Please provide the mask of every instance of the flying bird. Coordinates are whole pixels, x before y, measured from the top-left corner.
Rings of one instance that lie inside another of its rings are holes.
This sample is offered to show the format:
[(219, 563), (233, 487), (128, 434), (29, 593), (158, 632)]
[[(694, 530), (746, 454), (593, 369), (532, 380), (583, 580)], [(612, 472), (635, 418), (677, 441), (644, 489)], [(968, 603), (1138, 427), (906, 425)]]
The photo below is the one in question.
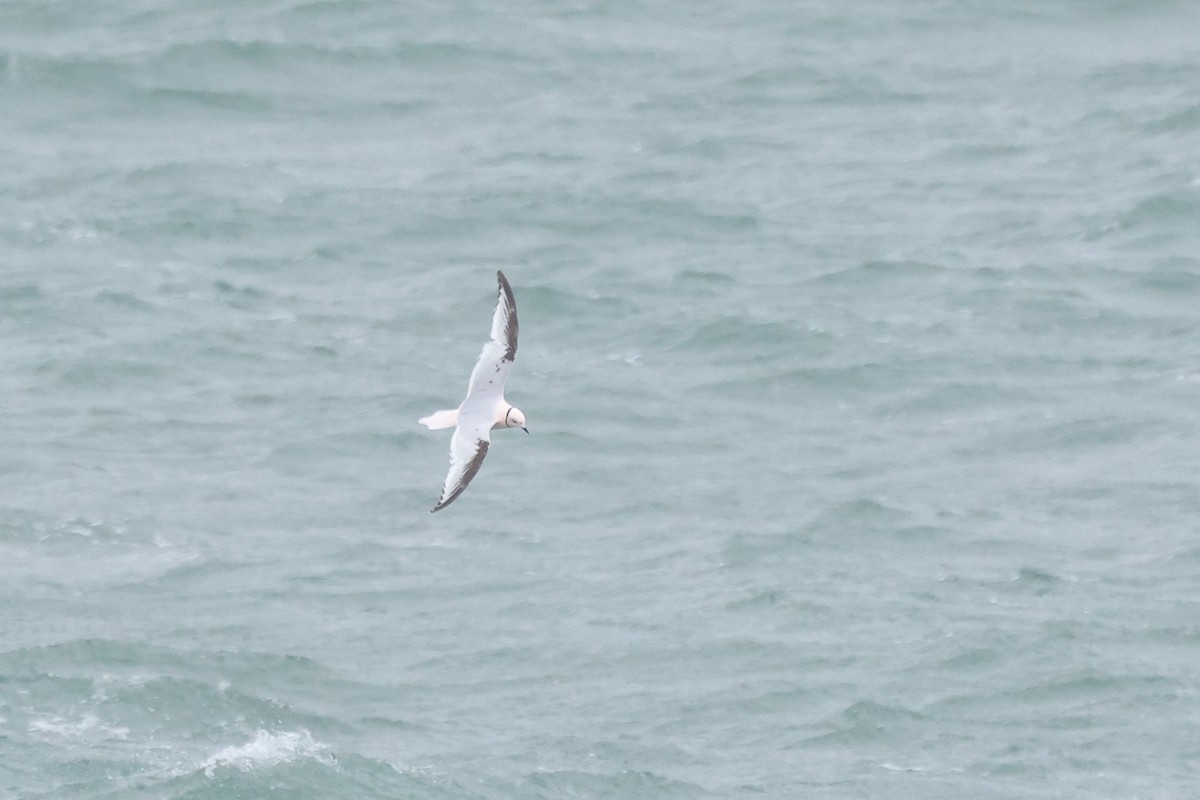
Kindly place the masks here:
[(498, 299), (492, 322), (490, 339), (484, 346), (470, 377), (466, 397), (457, 409), (442, 410), (420, 419), (419, 423), (432, 430), (454, 427), (450, 450), (450, 466), (440, 498), (431, 513), (441, 510), (458, 498), (478, 472), (489, 449), (491, 429), (519, 427), (529, 433), (524, 414), (504, 398), (504, 385), (516, 355), (518, 335), (518, 319), (513, 291), (503, 272), (498, 271)]

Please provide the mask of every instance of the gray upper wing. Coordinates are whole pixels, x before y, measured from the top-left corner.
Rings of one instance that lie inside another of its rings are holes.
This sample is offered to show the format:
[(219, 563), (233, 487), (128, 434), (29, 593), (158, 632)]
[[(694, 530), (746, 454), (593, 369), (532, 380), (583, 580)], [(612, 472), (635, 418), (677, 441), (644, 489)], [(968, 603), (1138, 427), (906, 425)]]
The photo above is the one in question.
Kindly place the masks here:
[(464, 425), (462, 419), (452, 435), (450, 453), (450, 465), (439, 501), (430, 513), (435, 512), (447, 506), (460, 496), (480, 469), (490, 444), (490, 424), (474, 425)]
[(502, 272), (498, 270), (498, 300), (493, 316), (490, 339), (484, 346), (470, 377), (467, 396), (463, 407), (490, 405), (503, 394), (503, 388), (517, 351), (519, 326), (515, 298), (510, 284)]

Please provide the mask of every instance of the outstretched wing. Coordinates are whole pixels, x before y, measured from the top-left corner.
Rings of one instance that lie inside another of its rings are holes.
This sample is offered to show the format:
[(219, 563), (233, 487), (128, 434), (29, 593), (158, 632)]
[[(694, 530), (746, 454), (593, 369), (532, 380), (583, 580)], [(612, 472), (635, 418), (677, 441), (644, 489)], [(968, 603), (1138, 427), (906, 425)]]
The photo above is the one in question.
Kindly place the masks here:
[(440, 511), (462, 494), (481, 467), (488, 450), (496, 405), (503, 394), (503, 387), (517, 350), (518, 322), (514, 295), (511, 287), (503, 273), (498, 271), (498, 299), (492, 322), (490, 339), (485, 345), (470, 377), (467, 396), (459, 408), (457, 425), (451, 441), (450, 466), (440, 499), (431, 512)]
[(430, 513), (438, 511), (450, 504), (462, 494), (481, 467), (488, 450), (490, 442), (490, 420), (472, 425), (461, 419), (451, 439), (450, 458), (450, 466), (439, 501)]
[(498, 299), (492, 322), (490, 339), (484, 346), (470, 377), (467, 396), (463, 404), (463, 409), (486, 406), (489, 410), (502, 395), (504, 385), (516, 355), (518, 339), (518, 319), (514, 295), (511, 286), (502, 272), (498, 271)]

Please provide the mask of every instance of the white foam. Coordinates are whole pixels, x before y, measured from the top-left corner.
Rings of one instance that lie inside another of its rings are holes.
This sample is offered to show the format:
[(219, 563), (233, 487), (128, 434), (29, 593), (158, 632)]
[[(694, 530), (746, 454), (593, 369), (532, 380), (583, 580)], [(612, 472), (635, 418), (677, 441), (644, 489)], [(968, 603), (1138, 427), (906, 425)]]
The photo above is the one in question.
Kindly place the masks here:
[(109, 740), (125, 740), (128, 736), (128, 727), (104, 725), (95, 714), (85, 714), (77, 720), (70, 720), (57, 716), (29, 721), (28, 728), (31, 733), (38, 734), (43, 738), (61, 738), (65, 739), (94, 738)]
[(335, 764), (334, 759), (325, 746), (315, 740), (307, 730), (302, 729), (292, 732), (274, 732), (259, 730), (252, 741), (240, 746), (233, 746), (225, 748), (208, 759), (201, 765), (207, 777), (212, 777), (216, 769), (223, 767), (233, 768), (245, 772), (261, 767), (268, 767), (291, 762), (301, 758), (311, 758), (325, 764)]

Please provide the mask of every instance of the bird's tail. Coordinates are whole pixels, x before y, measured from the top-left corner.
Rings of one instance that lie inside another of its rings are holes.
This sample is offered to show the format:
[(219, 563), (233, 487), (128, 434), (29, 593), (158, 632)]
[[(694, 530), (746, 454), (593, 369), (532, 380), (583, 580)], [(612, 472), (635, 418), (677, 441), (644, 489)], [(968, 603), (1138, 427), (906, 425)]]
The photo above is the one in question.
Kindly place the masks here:
[(455, 427), (458, 423), (458, 409), (437, 411), (426, 417), (420, 419), (419, 423), (424, 425), (431, 430), (437, 430)]

